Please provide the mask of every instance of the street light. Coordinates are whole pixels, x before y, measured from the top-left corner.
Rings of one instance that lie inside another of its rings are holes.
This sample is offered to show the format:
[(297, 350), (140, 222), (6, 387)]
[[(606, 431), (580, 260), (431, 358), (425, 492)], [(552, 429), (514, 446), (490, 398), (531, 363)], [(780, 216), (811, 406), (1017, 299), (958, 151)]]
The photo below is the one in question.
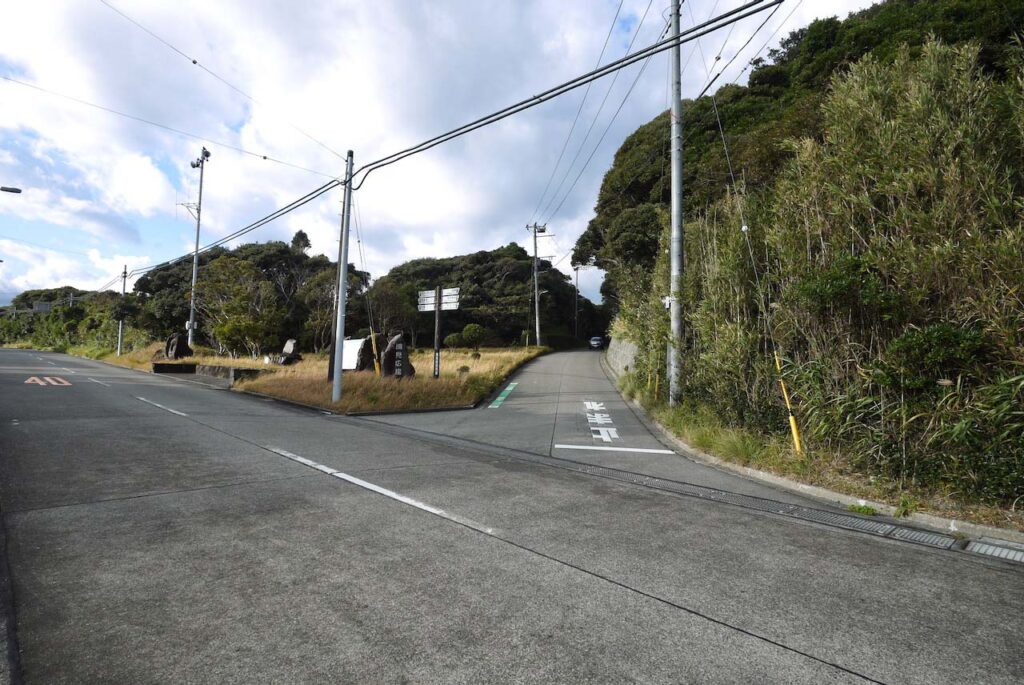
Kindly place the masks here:
[(0, 191), (5, 192), (19, 194), (23, 192), (20, 188), (12, 187), (0, 186)]
[(195, 291), (197, 279), (201, 212), (204, 171), (205, 162), (210, 158), (210, 152), (203, 146), (201, 154), (196, 160), (190, 163), (191, 167), (200, 169), (200, 176), (199, 195), (196, 210), (196, 233), (190, 299), (190, 310), (187, 335), (188, 345), (191, 349), (194, 344), (195, 314)]

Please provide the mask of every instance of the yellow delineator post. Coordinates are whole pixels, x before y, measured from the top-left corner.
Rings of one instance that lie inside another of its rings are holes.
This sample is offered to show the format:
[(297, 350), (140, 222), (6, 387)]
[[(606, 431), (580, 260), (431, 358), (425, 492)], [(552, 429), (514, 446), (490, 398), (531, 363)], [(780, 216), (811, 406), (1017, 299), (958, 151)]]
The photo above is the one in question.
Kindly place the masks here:
[(799, 430), (795, 417), (793, 413), (790, 399), (782, 373), (782, 369), (780, 357), (776, 350), (774, 356), (776, 365), (779, 375), (779, 380), (788, 413), (789, 421), (796, 453), (803, 454)]
[(376, 338), (372, 327), (370, 330), (371, 344), (374, 360), (374, 364), (376, 375), (379, 378), (381, 375), (381, 366), (377, 348), (376, 343)]

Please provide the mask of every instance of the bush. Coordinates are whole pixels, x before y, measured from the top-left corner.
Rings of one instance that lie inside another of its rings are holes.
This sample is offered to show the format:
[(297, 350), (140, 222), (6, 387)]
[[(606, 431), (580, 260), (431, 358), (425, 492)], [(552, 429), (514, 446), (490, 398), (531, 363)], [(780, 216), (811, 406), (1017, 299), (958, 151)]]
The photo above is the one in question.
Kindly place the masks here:
[(466, 346), (460, 333), (452, 333), (444, 338), (444, 346), (450, 348), (457, 348)]
[(464, 346), (471, 347), (477, 350), (487, 336), (487, 331), (482, 325), (471, 323), (465, 326), (461, 334), (461, 340)]

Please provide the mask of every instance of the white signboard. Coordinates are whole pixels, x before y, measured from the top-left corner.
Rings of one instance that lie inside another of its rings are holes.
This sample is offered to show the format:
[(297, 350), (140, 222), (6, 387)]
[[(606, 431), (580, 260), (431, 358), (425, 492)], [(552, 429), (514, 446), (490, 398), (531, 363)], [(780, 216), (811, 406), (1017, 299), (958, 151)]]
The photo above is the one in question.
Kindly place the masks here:
[(365, 338), (347, 339), (343, 341), (343, 350), (342, 369), (352, 371), (356, 369), (358, 358), (358, 352), (362, 345)]
[[(459, 302), (459, 295), (445, 295), (441, 299), (442, 303), (455, 303)], [(433, 305), (436, 301), (435, 297), (432, 296), (428, 298), (422, 296), (418, 302), (421, 305)]]
[(460, 288), (456, 287), (457, 288), (452, 288), (442, 289), (442, 296), (457, 295), (460, 293)]
[(443, 302), (441, 306), (441, 310), (456, 310), (460, 307), (458, 302)]

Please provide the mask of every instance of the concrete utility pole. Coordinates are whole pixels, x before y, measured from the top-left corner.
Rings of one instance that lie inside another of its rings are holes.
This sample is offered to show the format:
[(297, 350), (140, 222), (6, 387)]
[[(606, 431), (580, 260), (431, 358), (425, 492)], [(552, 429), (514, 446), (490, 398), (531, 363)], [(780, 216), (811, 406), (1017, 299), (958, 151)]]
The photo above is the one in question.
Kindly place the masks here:
[(537, 233), (546, 233), (547, 228), (546, 225), (541, 226), (535, 223), (531, 226), (527, 226), (527, 230), (531, 231), (533, 235), (533, 274), (535, 327), (536, 341), (538, 347), (541, 343), (540, 321), (539, 314), (539, 300), (540, 294), (538, 280), (538, 252)]
[[(677, 43), (670, 50), (672, 92), (671, 109), (671, 234), (670, 257), (670, 335), (667, 364), (670, 406), (676, 406), (679, 399), (679, 376), (681, 369), (681, 348), (683, 341), (683, 328), (680, 298), (680, 288), (684, 265), (683, 200), (682, 175), (683, 146), (680, 55), (680, 48)], [(678, 38), (680, 30), (680, 0), (671, 0), (670, 34)]]
[(574, 290), (574, 336), (577, 340), (579, 337), (579, 293), (578, 288), (579, 266), (574, 266), (575, 277)]
[(123, 305), (126, 289), (127, 267), (128, 266), (124, 265), (122, 276), (122, 289), (121, 293), (122, 297), (122, 311), (121, 316), (118, 321), (118, 328), (117, 349), (116, 356), (121, 356), (122, 352), (123, 330)]
[(350, 149), (347, 154), (342, 217), (341, 238), (339, 248), (339, 273), (337, 299), (337, 313), (335, 325), (335, 343), (333, 357), (332, 402), (339, 402), (342, 392), (342, 376), (347, 286), (349, 235), (352, 195), (352, 178), (354, 154)]
[(194, 346), (195, 316), (195, 292), (197, 280), (198, 266), (202, 198), (205, 162), (210, 158), (210, 152), (203, 146), (200, 157), (191, 163), (191, 168), (200, 168), (200, 180), (198, 200), (196, 211), (196, 226), (195, 245), (190, 296), (190, 310), (187, 335), (187, 341), (190, 348)]

